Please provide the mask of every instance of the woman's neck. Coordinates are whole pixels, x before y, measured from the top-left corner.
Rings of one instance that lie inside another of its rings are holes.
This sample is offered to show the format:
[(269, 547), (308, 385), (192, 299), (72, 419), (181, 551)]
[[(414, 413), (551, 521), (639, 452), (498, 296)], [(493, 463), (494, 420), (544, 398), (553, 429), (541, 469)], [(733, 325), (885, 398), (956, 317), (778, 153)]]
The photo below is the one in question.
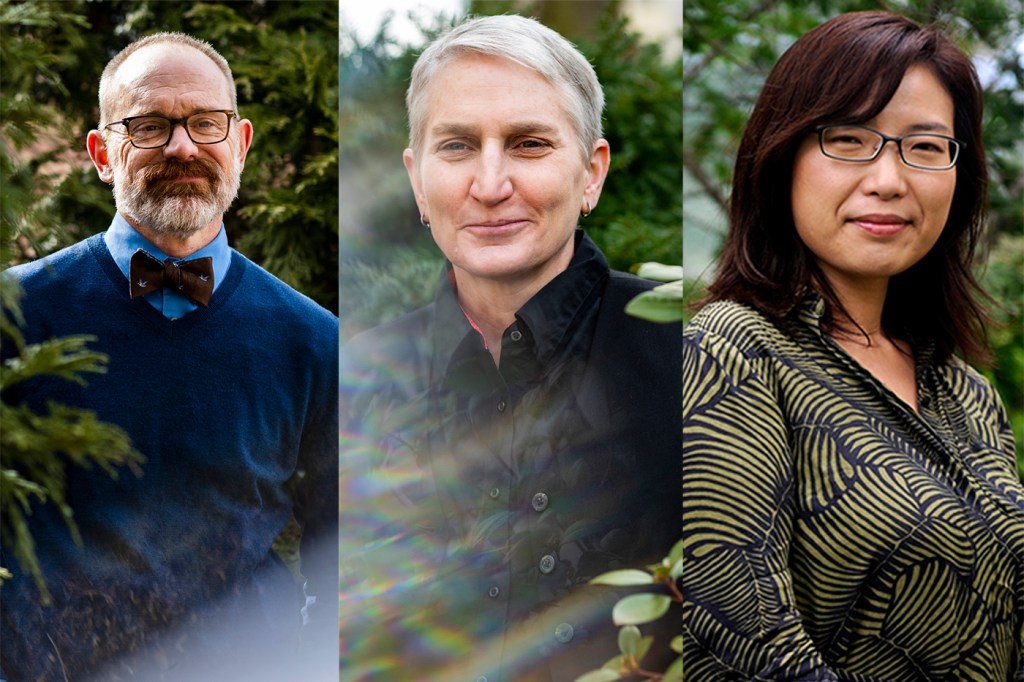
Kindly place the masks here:
[(829, 333), (832, 339), (858, 363), (886, 386), (914, 411), (918, 410), (915, 362), (912, 350), (905, 341), (892, 338), (883, 327), (882, 316), (887, 290), (888, 281), (873, 280), (865, 282), (837, 282), (830, 279), (829, 283), (843, 309), (833, 311), (833, 326)]
[(483, 335), (496, 365), (500, 362), (501, 339), (504, 330), (514, 323), (516, 313), (555, 277), (566, 269), (571, 261), (573, 253), (571, 249), (558, 257), (548, 261), (535, 270), (507, 277), (480, 277), (453, 265), (458, 301), (463, 310), (471, 319)]
[(467, 277), (456, 274), (457, 297), (460, 306), (483, 336), (496, 365), (500, 363), (501, 342), (504, 331), (515, 322), (516, 314), (547, 282), (535, 282), (517, 283)]
[(829, 280), (829, 285), (841, 305), (841, 309), (833, 311), (833, 338), (856, 338), (864, 341), (865, 335), (870, 340), (884, 336), (882, 317), (887, 293), (888, 280), (845, 281), (835, 278)]

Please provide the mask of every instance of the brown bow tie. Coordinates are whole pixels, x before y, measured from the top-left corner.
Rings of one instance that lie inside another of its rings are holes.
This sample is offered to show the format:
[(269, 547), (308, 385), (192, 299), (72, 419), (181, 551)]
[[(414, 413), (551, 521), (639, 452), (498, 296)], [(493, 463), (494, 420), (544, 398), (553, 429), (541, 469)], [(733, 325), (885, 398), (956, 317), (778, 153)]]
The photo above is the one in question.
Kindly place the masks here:
[(142, 249), (138, 249), (131, 257), (129, 274), (131, 298), (136, 298), (164, 288), (177, 291), (205, 308), (208, 304), (214, 287), (212, 257), (206, 257), (183, 261), (176, 263), (170, 260), (162, 262)]

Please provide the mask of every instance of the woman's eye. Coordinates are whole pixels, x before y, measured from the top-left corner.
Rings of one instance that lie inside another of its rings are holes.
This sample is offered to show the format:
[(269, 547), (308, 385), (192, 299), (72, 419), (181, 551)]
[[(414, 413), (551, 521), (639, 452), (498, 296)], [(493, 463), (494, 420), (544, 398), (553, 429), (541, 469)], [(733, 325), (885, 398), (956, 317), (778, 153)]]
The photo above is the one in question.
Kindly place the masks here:
[(520, 140), (515, 145), (516, 148), (529, 151), (537, 151), (546, 149), (550, 147), (550, 144), (542, 140), (531, 138)]
[(855, 135), (849, 134), (845, 134), (841, 135), (834, 135), (829, 141), (834, 144), (853, 145), (857, 145), (861, 144), (861, 139)]

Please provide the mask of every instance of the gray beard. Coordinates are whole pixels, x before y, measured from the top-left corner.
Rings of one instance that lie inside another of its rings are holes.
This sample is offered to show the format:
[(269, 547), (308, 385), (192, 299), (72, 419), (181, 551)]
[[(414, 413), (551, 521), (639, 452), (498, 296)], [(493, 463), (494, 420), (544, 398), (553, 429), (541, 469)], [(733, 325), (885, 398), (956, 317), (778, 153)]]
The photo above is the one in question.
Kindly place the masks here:
[(154, 196), (144, 190), (138, 178), (126, 179), (116, 166), (113, 194), (118, 212), (155, 232), (181, 238), (190, 236), (205, 228), (225, 212), (236, 197), (240, 186), (240, 172), (225, 173), (221, 170), (219, 180), (214, 186), (214, 190), (201, 196)]

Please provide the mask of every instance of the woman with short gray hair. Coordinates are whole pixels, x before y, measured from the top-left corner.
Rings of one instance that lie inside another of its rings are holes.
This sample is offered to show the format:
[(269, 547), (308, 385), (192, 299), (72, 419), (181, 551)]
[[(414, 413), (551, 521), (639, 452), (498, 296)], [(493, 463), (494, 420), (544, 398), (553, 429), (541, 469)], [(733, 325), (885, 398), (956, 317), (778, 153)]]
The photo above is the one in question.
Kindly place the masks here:
[[(603, 254), (577, 224), (597, 208), (610, 159), (609, 143), (600, 136), (603, 95), (592, 65), (566, 39), (535, 21), (512, 15), (469, 20), (433, 42), (416, 61), (408, 94), (410, 145), (403, 156), (422, 221), (447, 259), (435, 300), (424, 308), (354, 338), (342, 351), (342, 566), (342, 679), (364, 679), (371, 671), (385, 679), (567, 681), (600, 666), (618, 650), (611, 610), (618, 596), (612, 588), (588, 588), (591, 578), (615, 568), (642, 568), (659, 561), (679, 537), (681, 327), (644, 322), (623, 313), (627, 301), (656, 284), (610, 270)], [(680, 630), (678, 617), (668, 616), (660, 628), (643, 626), (656, 636), (654, 650), (673, 656), (668, 643)]]

